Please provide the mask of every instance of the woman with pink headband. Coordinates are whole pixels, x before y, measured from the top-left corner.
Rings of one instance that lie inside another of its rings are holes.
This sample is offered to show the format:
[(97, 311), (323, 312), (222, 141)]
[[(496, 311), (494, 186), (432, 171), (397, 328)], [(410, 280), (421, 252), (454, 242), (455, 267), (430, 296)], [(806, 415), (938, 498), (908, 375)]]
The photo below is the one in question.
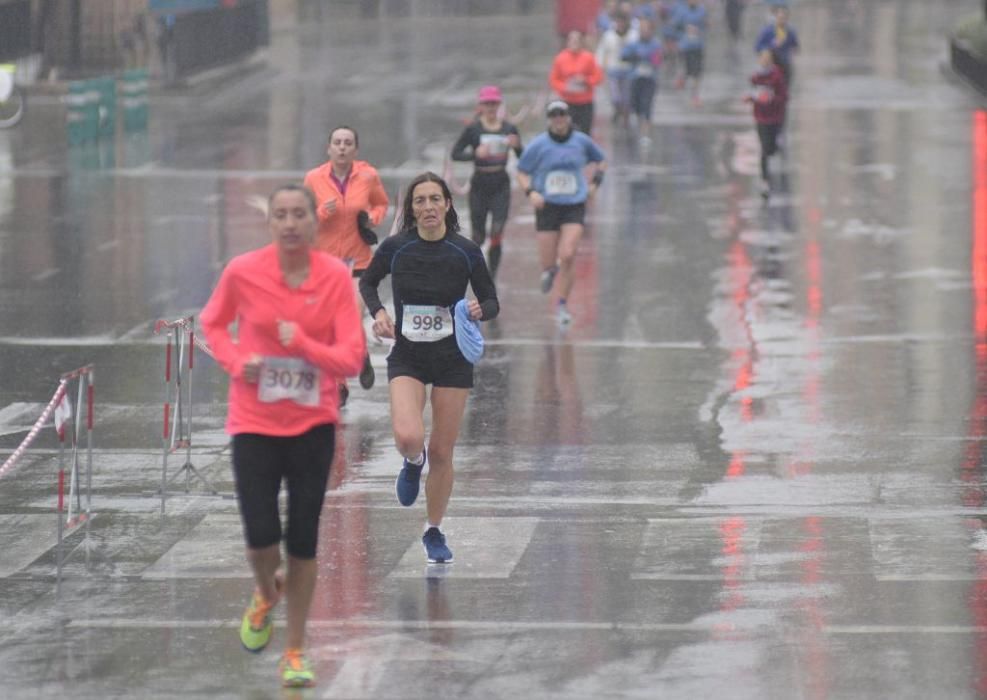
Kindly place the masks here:
[(516, 126), (501, 117), (499, 113), (503, 100), (501, 90), (492, 84), (481, 88), (478, 95), (478, 111), (476, 119), (466, 127), (455, 144), (451, 156), (454, 161), (474, 161), (474, 172), (470, 183), (469, 198), (472, 240), (479, 246), (484, 245), (488, 215), (491, 219), (490, 232), (490, 243), (487, 259), (491, 277), (495, 277), (501, 257), (501, 245), (510, 205), (510, 179), (506, 171), (506, 167), (511, 149), (519, 158), (522, 152), (521, 140)]

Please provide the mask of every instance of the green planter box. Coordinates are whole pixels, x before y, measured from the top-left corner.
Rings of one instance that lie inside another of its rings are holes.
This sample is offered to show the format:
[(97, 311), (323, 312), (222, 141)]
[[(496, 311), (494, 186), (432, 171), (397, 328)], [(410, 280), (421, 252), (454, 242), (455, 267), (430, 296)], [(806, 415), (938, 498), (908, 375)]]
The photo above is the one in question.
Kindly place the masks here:
[(67, 105), (66, 122), (69, 143), (73, 145), (83, 143), (103, 137), (111, 137), (115, 136), (116, 118), (116, 80), (111, 76), (70, 82), (65, 100)]
[(147, 128), (149, 111), (148, 98), (148, 75), (145, 69), (126, 70), (122, 76), (120, 86), (120, 102), (122, 107), (124, 128), (128, 132), (143, 130)]
[(66, 123), (68, 142), (72, 145), (77, 145), (97, 138), (99, 131), (99, 104), (100, 96), (89, 80), (69, 82), (68, 93), (65, 98), (67, 108)]
[(116, 81), (114, 77), (101, 77), (89, 81), (93, 88), (98, 94), (98, 136), (103, 137), (111, 137), (115, 136), (116, 116)]

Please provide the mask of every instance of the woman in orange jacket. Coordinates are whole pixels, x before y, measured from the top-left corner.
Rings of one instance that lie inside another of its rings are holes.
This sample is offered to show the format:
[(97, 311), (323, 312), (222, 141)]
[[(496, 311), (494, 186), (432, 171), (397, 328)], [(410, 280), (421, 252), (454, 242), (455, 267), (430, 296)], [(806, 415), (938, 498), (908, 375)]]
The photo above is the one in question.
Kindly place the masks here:
[(554, 59), (549, 76), (550, 87), (568, 104), (573, 124), (577, 129), (587, 134), (591, 131), (594, 113), (593, 100), (595, 87), (603, 81), (604, 75), (595, 58), (594, 54), (583, 47), (583, 33), (574, 29), (567, 35), (566, 46)]
[[(351, 265), (355, 290), (359, 278), (370, 263), (372, 256), (371, 246), (377, 243), (377, 239), (372, 227), (380, 224), (387, 212), (388, 198), (376, 169), (365, 161), (357, 160), (359, 141), (356, 130), (348, 126), (338, 126), (329, 133), (327, 154), (329, 161), (307, 173), (303, 184), (315, 194), (317, 202), (318, 229), (314, 247), (338, 257)], [(365, 389), (371, 388), (375, 380), (375, 374), (368, 352), (359, 376), (361, 386)], [(344, 381), (340, 386), (341, 405), (345, 403), (349, 391)], [(364, 311), (362, 299), (358, 296), (361, 318)]]

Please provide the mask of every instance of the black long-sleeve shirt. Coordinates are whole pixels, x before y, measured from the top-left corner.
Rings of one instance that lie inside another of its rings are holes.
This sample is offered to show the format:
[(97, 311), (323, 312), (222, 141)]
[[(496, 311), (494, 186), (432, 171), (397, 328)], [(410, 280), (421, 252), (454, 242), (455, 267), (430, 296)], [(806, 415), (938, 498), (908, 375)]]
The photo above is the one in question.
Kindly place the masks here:
[[(511, 134), (518, 137), (518, 146), (513, 149), (518, 158), (521, 154), (520, 136), (516, 126), (506, 121), (501, 121), (501, 127), (497, 130), (487, 130), (483, 125), (480, 119), (476, 119), (464, 129), (452, 150), (451, 156), (454, 161), (474, 161), (475, 167), (482, 168), (505, 167), (507, 162), (510, 149), (507, 139)], [(476, 149), (482, 144), (487, 144), (492, 152), (487, 158), (479, 158), (475, 156)]]
[(404, 305), (438, 306), (448, 308), (451, 315), (456, 303), (465, 297), (467, 286), (471, 286), (482, 311), (481, 321), (496, 318), (500, 308), (495, 286), (488, 270), (480, 247), (462, 235), (449, 233), (437, 242), (421, 239), (416, 228), (411, 228), (384, 240), (378, 247), (370, 263), (360, 279), (359, 290), (372, 317), (383, 308), (378, 291), (379, 283), (390, 273), (395, 313), (396, 344), (404, 347), (444, 355), (459, 353), (454, 335), (431, 342), (418, 342), (410, 340), (403, 335)]

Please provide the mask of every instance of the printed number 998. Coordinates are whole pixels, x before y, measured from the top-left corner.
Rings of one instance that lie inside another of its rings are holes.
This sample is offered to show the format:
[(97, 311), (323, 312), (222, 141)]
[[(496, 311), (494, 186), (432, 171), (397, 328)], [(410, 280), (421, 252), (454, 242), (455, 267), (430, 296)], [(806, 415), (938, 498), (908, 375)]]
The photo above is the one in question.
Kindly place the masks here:
[(427, 331), (431, 330), (440, 331), (443, 327), (443, 319), (438, 316), (430, 316), (414, 315), (412, 318), (413, 329)]

